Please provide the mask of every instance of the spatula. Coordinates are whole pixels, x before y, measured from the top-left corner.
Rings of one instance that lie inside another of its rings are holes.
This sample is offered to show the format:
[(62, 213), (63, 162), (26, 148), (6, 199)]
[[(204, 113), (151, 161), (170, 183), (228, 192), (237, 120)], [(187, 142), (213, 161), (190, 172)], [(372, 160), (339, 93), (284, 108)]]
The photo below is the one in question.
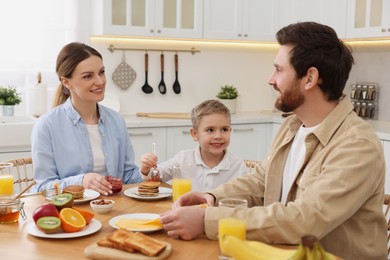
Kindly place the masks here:
[(175, 63), (175, 80), (173, 86), (173, 90), (175, 94), (179, 94), (181, 91), (181, 87), (178, 80), (178, 54), (176, 53), (174, 57)]
[(164, 80), (164, 54), (162, 54), (160, 55), (161, 69), (161, 80), (159, 84), (158, 88), (161, 94), (166, 94), (166, 86)]
[(147, 94), (149, 94), (153, 92), (153, 88), (148, 84), (148, 55), (149, 54), (145, 53), (145, 82), (143, 86), (142, 87), (142, 91)]

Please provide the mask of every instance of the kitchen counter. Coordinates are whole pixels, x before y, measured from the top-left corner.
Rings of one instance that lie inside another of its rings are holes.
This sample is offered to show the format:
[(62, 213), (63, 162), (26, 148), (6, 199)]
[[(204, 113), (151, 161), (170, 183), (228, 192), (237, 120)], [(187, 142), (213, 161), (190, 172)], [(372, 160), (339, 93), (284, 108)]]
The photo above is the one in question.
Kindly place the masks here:
[[(128, 128), (154, 127), (181, 126), (190, 126), (191, 124), (190, 119), (179, 119), (157, 118), (138, 117), (134, 114), (122, 114)], [(278, 112), (268, 111), (262, 111), (258, 112), (242, 112), (232, 115), (232, 124), (247, 124), (270, 123), (282, 123), (284, 119), (282, 116), (282, 113)], [(374, 128), (377, 133), (379, 138), (383, 140), (390, 140), (390, 121), (367, 120)]]

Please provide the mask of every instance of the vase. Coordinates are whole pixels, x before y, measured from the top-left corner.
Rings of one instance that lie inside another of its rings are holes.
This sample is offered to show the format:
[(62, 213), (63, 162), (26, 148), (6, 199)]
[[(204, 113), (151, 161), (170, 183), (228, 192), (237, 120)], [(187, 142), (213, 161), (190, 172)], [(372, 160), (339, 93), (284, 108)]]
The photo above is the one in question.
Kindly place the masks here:
[(2, 115), (5, 116), (14, 116), (14, 105), (2, 105)]
[(235, 114), (236, 112), (237, 103), (237, 99), (218, 99), (218, 101), (219, 101), (225, 105), (230, 111), (231, 114)]

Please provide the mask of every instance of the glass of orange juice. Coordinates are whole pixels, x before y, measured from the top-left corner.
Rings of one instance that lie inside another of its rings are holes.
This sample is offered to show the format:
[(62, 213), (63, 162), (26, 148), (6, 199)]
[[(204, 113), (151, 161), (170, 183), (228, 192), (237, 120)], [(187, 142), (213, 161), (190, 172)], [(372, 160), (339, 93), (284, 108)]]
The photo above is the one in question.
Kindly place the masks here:
[(247, 202), (245, 199), (231, 198), (227, 198), (225, 199), (221, 199), (218, 204), (219, 210), (218, 233), (220, 245), (220, 254), (219, 259), (222, 260), (235, 259), (224, 254), (224, 249), (221, 242), (224, 235), (232, 235), (242, 240), (246, 240), (246, 228), (247, 206)]
[(14, 165), (11, 163), (6, 163), (2, 162), (4, 163), (0, 163), (0, 195), (13, 195), (14, 191), (14, 178), (12, 174), (8, 171), (7, 172), (7, 168), (11, 167)]
[(192, 165), (190, 164), (176, 164), (173, 169), (172, 188), (172, 195), (173, 201), (175, 201), (182, 195), (192, 190), (192, 182), (191, 178), (192, 174)]

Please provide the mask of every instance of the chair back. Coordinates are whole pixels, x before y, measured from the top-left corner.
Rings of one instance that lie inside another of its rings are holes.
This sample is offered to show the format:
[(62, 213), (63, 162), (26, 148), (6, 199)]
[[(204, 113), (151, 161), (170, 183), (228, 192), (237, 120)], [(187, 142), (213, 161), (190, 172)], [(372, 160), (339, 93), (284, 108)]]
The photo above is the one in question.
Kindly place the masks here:
[(24, 189), (32, 182), (34, 181), (33, 174), (33, 165), (32, 158), (19, 158), (6, 161), (6, 162), (12, 163), (14, 165), (10, 169), (11, 174), (14, 176), (14, 192), (15, 194), (19, 193)]
[(389, 242), (390, 238), (390, 217), (388, 213), (389, 213), (390, 209), (390, 194), (385, 194), (384, 200), (384, 204), (385, 208), (384, 210), (386, 219), (387, 221), (387, 230), (388, 234), (387, 238), (388, 250), (388, 258), (390, 254), (390, 246)]

